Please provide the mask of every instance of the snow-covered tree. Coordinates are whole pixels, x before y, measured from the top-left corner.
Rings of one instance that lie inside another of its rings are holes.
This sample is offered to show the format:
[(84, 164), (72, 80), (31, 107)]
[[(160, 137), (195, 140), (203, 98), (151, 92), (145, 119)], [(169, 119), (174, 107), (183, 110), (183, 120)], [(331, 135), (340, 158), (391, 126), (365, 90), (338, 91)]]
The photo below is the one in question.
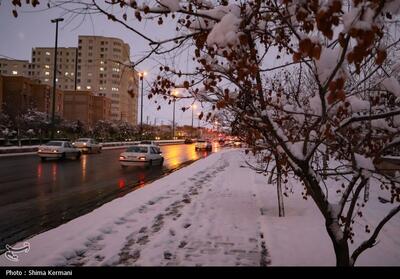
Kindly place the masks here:
[(34, 131), (34, 134), (38, 135), (41, 140), (46, 134), (49, 129), (50, 129), (51, 121), (46, 113), (38, 111), (34, 109), (30, 109), (20, 117), (21, 127), (26, 131), (30, 130), (30, 129)]
[[(169, 55), (171, 59), (184, 52), (192, 58), (194, 65), (192, 69), (180, 69), (178, 63), (165, 58), (168, 64), (160, 66), (160, 73), (154, 83), (152, 93), (173, 99), (172, 93), (175, 88), (182, 88), (197, 101), (212, 103), (214, 110), (225, 110), (234, 116), (234, 124), (258, 153), (259, 149), (268, 149), (272, 155), (263, 160), (274, 160), (284, 176), (294, 174), (304, 185), (304, 197), (312, 199), (325, 219), (326, 230), (332, 242), (336, 256), (337, 265), (344, 266), (354, 265), (360, 254), (375, 245), (382, 227), (399, 211), (400, 191), (398, 178), (381, 171), (376, 163), (382, 153), (399, 143), (400, 110), (399, 106), (400, 88), (396, 75), (400, 69), (399, 64), (388, 62), (388, 57), (399, 57), (398, 46), (399, 40), (398, 27), (400, 0), (321, 0), (215, 1), (193, 0), (123, 1), (93, 1), (73, 1), (77, 5), (83, 5), (80, 12), (99, 11), (111, 20), (119, 23), (149, 42), (149, 55)], [(378, 223), (365, 228), (371, 234), (351, 251), (350, 246), (355, 237), (352, 227), (356, 218), (362, 216), (362, 209), (367, 205), (369, 186), (387, 188), (392, 208)], [(176, 24), (176, 34), (160, 41), (140, 32), (132, 23), (132, 18), (140, 22), (156, 21), (162, 29), (165, 22)], [(262, 147), (253, 143), (261, 139)], [(49, 1), (51, 5), (60, 1)]]

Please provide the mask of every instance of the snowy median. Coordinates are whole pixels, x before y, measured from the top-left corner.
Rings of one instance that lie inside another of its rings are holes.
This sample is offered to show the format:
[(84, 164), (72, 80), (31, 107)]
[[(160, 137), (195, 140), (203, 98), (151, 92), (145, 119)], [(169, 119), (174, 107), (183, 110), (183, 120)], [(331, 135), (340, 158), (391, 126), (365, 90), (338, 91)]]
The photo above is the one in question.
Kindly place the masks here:
[[(323, 219), (313, 202), (303, 200), (300, 193), (303, 189), (296, 181), (289, 181), (288, 185), (293, 193), (285, 199), (286, 218), (278, 217), (276, 190), (273, 185), (269, 185), (266, 178), (244, 166), (245, 155), (243, 150), (225, 150), (213, 154), (165, 177), (104, 205), (90, 213), (73, 220), (56, 228), (16, 244), (12, 247), (23, 247), (25, 241), (29, 244), (29, 252), (16, 254), (19, 262), (11, 262), (2, 254), (0, 260), (0, 265), (45, 266), (99, 266), (103, 265), (154, 266), (248, 266), (281, 265), (298, 266), (335, 265), (335, 256), (331, 244), (324, 227)], [(398, 238), (400, 229), (400, 220), (398, 216), (385, 226), (377, 246), (365, 252), (358, 261), (358, 265), (400, 265), (400, 243)], [(380, 208), (388, 205), (377, 203), (375, 215), (378, 215)]]

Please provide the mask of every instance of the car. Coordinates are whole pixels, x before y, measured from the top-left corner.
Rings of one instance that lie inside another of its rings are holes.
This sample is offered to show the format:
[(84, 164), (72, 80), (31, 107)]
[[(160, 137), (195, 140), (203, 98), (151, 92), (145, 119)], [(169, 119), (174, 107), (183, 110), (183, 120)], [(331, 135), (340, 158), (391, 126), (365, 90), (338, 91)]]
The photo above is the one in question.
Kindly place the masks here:
[(37, 153), (43, 162), (44, 161), (48, 158), (55, 158), (59, 159), (72, 158), (79, 159), (81, 156), (81, 151), (77, 148), (73, 147), (73, 145), (68, 141), (49, 141), (48, 143), (39, 146)]
[(163, 166), (164, 158), (161, 151), (159, 147), (154, 145), (148, 144), (139, 144), (132, 146), (128, 147), (125, 152), (121, 153), (119, 157), (119, 161), (122, 167), (133, 166), (152, 166), (156, 165)]
[(138, 143), (140, 144), (153, 145), (158, 146), (158, 143), (156, 141), (148, 140), (143, 140)]
[(212, 143), (210, 141), (204, 140), (197, 140), (196, 145), (195, 143), (195, 148), (196, 152), (198, 150), (204, 150), (211, 151), (212, 149)]
[(239, 148), (243, 147), (243, 142), (240, 141), (240, 140), (237, 140), (233, 141), (233, 147)]
[(189, 138), (187, 138), (184, 140), (184, 144), (192, 144), (193, 142), (193, 140)]
[(88, 138), (80, 138), (71, 144), (74, 146), (74, 147), (79, 149), (83, 152), (89, 153), (93, 153), (95, 152), (100, 153), (102, 150), (102, 145), (95, 140), (96, 139)]

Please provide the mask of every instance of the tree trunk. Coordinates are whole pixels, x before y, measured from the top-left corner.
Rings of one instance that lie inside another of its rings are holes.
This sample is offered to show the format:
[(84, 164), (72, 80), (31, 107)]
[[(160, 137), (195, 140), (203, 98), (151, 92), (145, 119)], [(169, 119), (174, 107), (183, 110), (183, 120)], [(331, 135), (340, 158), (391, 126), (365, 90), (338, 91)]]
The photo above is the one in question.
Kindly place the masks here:
[(281, 169), (279, 165), (277, 165), (277, 189), (278, 203), (279, 213), (279, 217), (283, 217), (285, 216), (283, 199), (282, 190), (282, 176)]
[(350, 259), (350, 256), (348, 244), (346, 240), (342, 239), (338, 240), (334, 229), (331, 229), (336, 227), (339, 228), (339, 225), (332, 222), (330, 223), (326, 222), (326, 228), (328, 233), (330, 237), (334, 248), (336, 259), (336, 266), (352, 266)]

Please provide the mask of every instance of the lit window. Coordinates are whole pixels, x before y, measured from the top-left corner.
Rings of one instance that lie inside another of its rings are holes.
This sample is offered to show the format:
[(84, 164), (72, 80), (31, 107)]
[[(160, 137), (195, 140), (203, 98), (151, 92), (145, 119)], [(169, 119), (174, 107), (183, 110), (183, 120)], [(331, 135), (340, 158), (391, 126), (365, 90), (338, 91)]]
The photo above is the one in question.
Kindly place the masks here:
[(89, 90), (91, 89), (91, 86), (86, 86), (86, 89)]
[(119, 91), (119, 89), (114, 87), (112, 87), (112, 91)]
[(46, 52), (46, 55), (50, 56), (51, 55), (50, 52)]
[(46, 76), (51, 75), (49, 74), (51, 73), (46, 71), (45, 74)]
[(49, 79), (44, 79), (45, 82), (49, 82)]
[(65, 76), (68, 76), (70, 74), (67, 72), (65, 72)]
[(14, 75), (17, 75), (19, 73), (16, 71), (12, 71), (13, 76)]
[(77, 86), (77, 90), (81, 90), (81, 86)]
[(100, 67), (100, 71), (104, 71), (104, 68), (102, 67)]
[(100, 61), (100, 64), (103, 65), (104, 65), (104, 61)]
[(50, 68), (49, 65), (45, 65), (45, 68), (48, 69)]

